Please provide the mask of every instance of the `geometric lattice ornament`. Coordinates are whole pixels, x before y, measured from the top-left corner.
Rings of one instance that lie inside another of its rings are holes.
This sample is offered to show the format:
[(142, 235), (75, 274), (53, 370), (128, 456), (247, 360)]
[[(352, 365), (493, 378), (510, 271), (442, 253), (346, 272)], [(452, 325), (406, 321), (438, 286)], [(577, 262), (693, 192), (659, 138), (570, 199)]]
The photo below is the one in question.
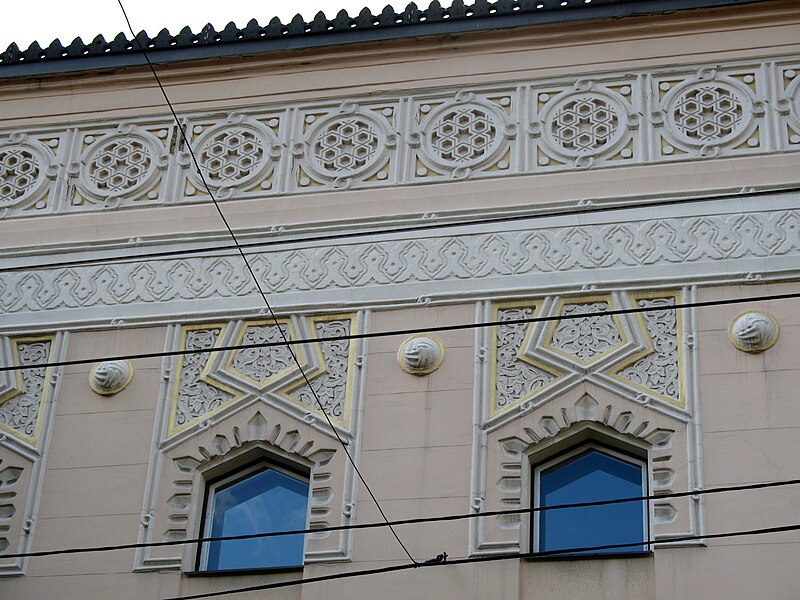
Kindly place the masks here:
[(779, 132), (782, 144), (786, 147), (792, 147), (797, 148), (800, 144), (800, 65), (796, 63), (776, 67), (778, 75), (779, 95), (777, 102), (777, 110), (780, 116), (781, 124)]
[(659, 100), (656, 110), (652, 113), (651, 118), (661, 139), (658, 148), (663, 158), (689, 155), (702, 156), (713, 156), (763, 150), (760, 125), (765, 109), (761, 78), (757, 70), (721, 73), (713, 69), (702, 69), (693, 76), (685, 77), (664, 76), (654, 79), (655, 93)]
[(121, 124), (114, 130), (93, 130), (81, 133), (81, 155), (78, 161), (69, 165), (68, 174), (75, 180), (75, 191), (70, 200), (74, 207), (87, 206), (101, 202), (110, 207), (122, 205), (151, 203), (159, 198), (161, 182), (168, 165), (166, 146), (172, 133), (172, 126), (166, 125), (145, 128), (129, 124)]
[[(679, 409), (685, 407), (682, 377), (682, 332), (680, 311), (659, 309), (680, 302), (680, 292), (660, 292), (652, 294), (619, 293), (498, 303), (493, 306), (494, 320), (512, 322), (492, 328), (490, 354), (492, 372), (488, 416), (492, 418), (514, 408), (524, 411), (540, 405), (584, 381), (591, 381), (631, 400), (663, 402)], [(651, 312), (614, 315), (606, 314), (621, 308), (651, 308)], [(513, 321), (554, 316), (556, 320), (531, 323), (513, 323)]]
[(416, 149), (416, 160), (410, 165), (414, 170), (411, 175), (417, 179), (443, 175), (454, 178), (464, 178), (476, 171), (501, 173), (510, 169), (511, 157), (509, 141), (516, 137), (516, 126), (508, 120), (514, 94), (504, 94), (499, 97), (479, 97), (473, 92), (460, 91), (450, 101), (419, 100), (416, 111), (419, 127), (409, 134), (409, 144)]
[(61, 153), (63, 148), (62, 139), (63, 133), (43, 134), (35, 135), (15, 132), (0, 141), (0, 214), (32, 215), (50, 208), (50, 198), (55, 199), (60, 186), (56, 182), (60, 166), (57, 161), (57, 155)]
[[(10, 435), (27, 445), (35, 448), (38, 441), (44, 408), (48, 400), (51, 388), (50, 383), (52, 368), (39, 367), (12, 372), (0, 382), (0, 432)], [(20, 365), (30, 365), (51, 362), (55, 343), (52, 335), (40, 336), (7, 338), (3, 340), (3, 364)]]
[(188, 181), (184, 181), (184, 193), (187, 197), (207, 195), (205, 183), (223, 199), (235, 193), (239, 196), (251, 194), (261, 194), (272, 189), (275, 168), (281, 156), (281, 148), (278, 142), (280, 119), (268, 115), (257, 118), (234, 112), (223, 122), (198, 122), (190, 128), (196, 137), (192, 144), (204, 179), (198, 175), (190, 155), (186, 152), (180, 153), (178, 161), (188, 175)]
[(601, 85), (591, 81), (581, 80), (566, 89), (552, 88), (537, 90), (532, 94), (535, 118), (530, 123), (533, 144), (533, 158), (537, 169), (573, 167), (589, 167), (601, 163), (621, 163), (638, 156), (640, 142), (634, 135), (639, 125), (638, 111), (632, 103), (636, 101), (632, 89), (633, 81), (609, 81)]
[(398, 135), (394, 129), (397, 117), (397, 107), (393, 105), (362, 106), (354, 103), (346, 102), (327, 112), (311, 112), (304, 114), (304, 141), (293, 144), (292, 151), (296, 161), (293, 170), (293, 182), (299, 189), (324, 186), (333, 189), (341, 189), (360, 184), (385, 184), (392, 174), (392, 161), (398, 142)]
[[(344, 429), (348, 429), (352, 383), (353, 346), (350, 340), (324, 340), (350, 335), (355, 325), (354, 315), (320, 315), (306, 318), (279, 319), (277, 325), (270, 319), (182, 326), (179, 347), (183, 350), (197, 352), (178, 357), (172, 383), (168, 436), (213, 418), (221, 412), (235, 409), (235, 405), (246, 403), (254, 398), (287, 408), (304, 420), (315, 419), (325, 422), (317, 398), (332, 421)], [(290, 350), (282, 341), (289, 339), (320, 339), (318, 343), (292, 345), (292, 350), (302, 365), (303, 373), (298, 369)], [(229, 345), (249, 347), (234, 350), (207, 352), (202, 351)]]

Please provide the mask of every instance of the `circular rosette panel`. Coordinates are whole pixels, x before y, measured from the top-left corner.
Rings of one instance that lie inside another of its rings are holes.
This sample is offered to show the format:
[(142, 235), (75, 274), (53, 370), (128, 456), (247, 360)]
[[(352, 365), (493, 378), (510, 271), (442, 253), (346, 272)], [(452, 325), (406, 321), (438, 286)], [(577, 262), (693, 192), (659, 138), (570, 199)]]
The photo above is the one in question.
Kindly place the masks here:
[(502, 112), (490, 104), (472, 100), (446, 104), (431, 112), (422, 124), (424, 153), (431, 162), (445, 169), (474, 168), (489, 164), (499, 158), (499, 154), (504, 150), (507, 137), (507, 127), (506, 120)]
[(22, 143), (0, 145), (0, 208), (4, 208), (21, 205), (35, 196), (44, 183), (47, 161), (43, 154), (34, 145)]
[(628, 113), (623, 102), (610, 94), (596, 91), (579, 92), (571, 91), (555, 97), (542, 113), (543, 133), (547, 144), (555, 154), (570, 158), (597, 156), (606, 154), (616, 149), (624, 139), (628, 126)]
[(125, 194), (134, 194), (141, 191), (151, 184), (157, 170), (156, 166), (159, 154), (155, 142), (144, 135), (133, 133), (124, 135), (116, 135), (105, 137), (93, 144), (83, 158), (80, 176), (81, 182), (88, 192), (99, 197), (119, 196)]
[(664, 108), (668, 132), (685, 144), (696, 147), (726, 145), (748, 134), (753, 120), (752, 103), (748, 91), (733, 83), (725, 81), (709, 80), (684, 84), (673, 89), (664, 99)]
[[(273, 149), (277, 144), (273, 132), (257, 123), (248, 123), (230, 124), (226, 123), (207, 129), (195, 142), (195, 151), (202, 173), (208, 185), (214, 188), (232, 188), (244, 186), (270, 174), (274, 167), (272, 155)], [(198, 187), (202, 187), (202, 183), (194, 170), (190, 170), (190, 176)]]
[(339, 113), (331, 115), (317, 121), (309, 131), (306, 138), (308, 147), (307, 155), (309, 170), (324, 179), (347, 179), (365, 174), (383, 165), (388, 147), (387, 141), (390, 137), (386, 127), (373, 114), (357, 111), (352, 113)]

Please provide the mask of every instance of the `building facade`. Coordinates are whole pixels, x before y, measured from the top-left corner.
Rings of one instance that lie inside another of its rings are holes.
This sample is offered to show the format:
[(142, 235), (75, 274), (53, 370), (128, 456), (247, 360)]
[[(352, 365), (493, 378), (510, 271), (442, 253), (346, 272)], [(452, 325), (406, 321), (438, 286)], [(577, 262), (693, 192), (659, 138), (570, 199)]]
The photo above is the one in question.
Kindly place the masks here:
[[(800, 181), (800, 12), (794, 2), (489, 2), (301, 22), (136, 38), (147, 49), (179, 119), (176, 124), (136, 42), (120, 39), (2, 54), (0, 104), (0, 335), (3, 365), (29, 368), (0, 371), (0, 589), (3, 598), (173, 598), (400, 565), (448, 554), (445, 564), (261, 591), (280, 598), (405, 598), (412, 594), (459, 598), (796, 598), (799, 532), (738, 533), (800, 523), (797, 485), (719, 492), (714, 489), (799, 479), (800, 411), (795, 396), (800, 383)], [(403, 548), (387, 528), (346, 529), (383, 519), (394, 520), (491, 512), (492, 516), (396, 526)], [(185, 539), (307, 528), (321, 531), (295, 536), (183, 544)], [(514, 509), (638, 496), (648, 500), (530, 513)], [(136, 543), (139, 547), (100, 552), (19, 557), (30, 552)], [(249, 269), (225, 228), (211, 195), (238, 236)], [(563, 552), (595, 547), (591, 555)]]

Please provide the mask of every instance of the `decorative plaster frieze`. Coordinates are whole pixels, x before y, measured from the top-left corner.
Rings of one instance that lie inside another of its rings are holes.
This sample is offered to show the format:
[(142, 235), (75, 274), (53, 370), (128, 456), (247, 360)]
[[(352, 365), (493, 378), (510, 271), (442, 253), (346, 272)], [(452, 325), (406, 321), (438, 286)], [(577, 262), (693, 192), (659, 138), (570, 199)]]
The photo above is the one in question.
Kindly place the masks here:
[[(35, 522), (47, 446), (59, 383), (59, 373), (57, 368), (36, 368), (4, 373), (0, 381), (0, 552), (25, 553), (30, 549)], [(4, 337), (0, 339), (0, 365), (25, 365), (62, 360), (65, 346), (65, 334)], [(0, 577), (24, 574), (27, 563), (27, 558), (4, 559), (0, 556)]]
[[(233, 107), (227, 112), (186, 112), (182, 121), (207, 184), (219, 199), (266, 198), (270, 196), (541, 173), (791, 151), (800, 148), (800, 82), (797, 59), (778, 58), (765, 62), (735, 62), (494, 84), (463, 89), (441, 88), (400, 95), (355, 97), (287, 105)], [(35, 130), (0, 131), (0, 217), (211, 201), (172, 119), (166, 116), (156, 119), (138, 119)]]
[[(280, 305), (343, 305), (357, 303), (415, 301), (420, 297), (473, 292), (478, 280), (482, 290), (570, 286), (585, 282), (588, 271), (596, 285), (617, 285), (637, 281), (697, 281), (718, 279), (723, 271), (729, 278), (734, 271), (743, 277), (754, 271), (762, 275), (796, 269), (800, 245), (800, 216), (794, 196), (777, 194), (768, 196), (667, 207), (631, 209), (585, 215), (553, 217), (503, 224), (433, 230), (416, 234), (377, 234), (368, 240), (344, 241), (326, 244), (299, 241), (281, 249), (251, 252), (249, 259), (263, 289)], [(156, 260), (0, 273), (0, 328), (59, 322), (73, 323), (89, 319), (136, 319), (141, 316), (162, 317), (236, 310), (259, 310), (261, 301), (240, 257), (229, 251), (224, 255)]]
[[(278, 322), (289, 339), (320, 339), (319, 343), (293, 346), (306, 377), (302, 375), (285, 347), (204, 353), (164, 359), (164, 377), (154, 438), (157, 442), (150, 459), (139, 540), (146, 541), (185, 539), (199, 533), (205, 485), (211, 472), (218, 474), (228, 461), (235, 464), (242, 456), (294, 461), (311, 470), (310, 521), (311, 528), (351, 524), (355, 516), (355, 481), (353, 468), (308, 387), (312, 387), (353, 458), (358, 461), (360, 405), (363, 386), (363, 342), (346, 340), (324, 341), (328, 338), (366, 331), (365, 313), (282, 318)], [(273, 321), (253, 320), (214, 324), (171, 326), (166, 347), (170, 349), (208, 349), (234, 343), (275, 340), (277, 329)], [(310, 534), (306, 542), (306, 562), (350, 559), (351, 532)], [(136, 554), (136, 570), (175, 568), (194, 569), (194, 550), (188, 548), (181, 557), (175, 548), (141, 548)]]

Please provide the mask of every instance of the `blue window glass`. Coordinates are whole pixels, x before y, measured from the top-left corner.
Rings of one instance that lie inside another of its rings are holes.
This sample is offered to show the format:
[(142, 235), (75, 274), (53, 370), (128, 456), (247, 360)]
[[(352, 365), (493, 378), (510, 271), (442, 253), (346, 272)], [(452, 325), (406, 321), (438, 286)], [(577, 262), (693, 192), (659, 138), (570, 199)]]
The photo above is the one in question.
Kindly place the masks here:
[[(618, 544), (638, 544), (622, 548), (588, 551), (585, 553), (612, 553), (646, 551), (646, 501), (632, 501), (624, 503), (544, 511), (538, 512), (538, 551), (564, 550)], [(645, 496), (646, 492), (644, 485), (645, 464), (620, 459), (600, 451), (592, 449), (557, 463), (538, 469), (538, 506), (548, 506)]]
[[(301, 529), (306, 527), (309, 484), (302, 477), (272, 468), (263, 468), (211, 485), (207, 501), (205, 535), (212, 537)], [(209, 571), (220, 570), (303, 566), (304, 535), (300, 534), (294, 535), (211, 542), (204, 544), (201, 556), (201, 569)]]

